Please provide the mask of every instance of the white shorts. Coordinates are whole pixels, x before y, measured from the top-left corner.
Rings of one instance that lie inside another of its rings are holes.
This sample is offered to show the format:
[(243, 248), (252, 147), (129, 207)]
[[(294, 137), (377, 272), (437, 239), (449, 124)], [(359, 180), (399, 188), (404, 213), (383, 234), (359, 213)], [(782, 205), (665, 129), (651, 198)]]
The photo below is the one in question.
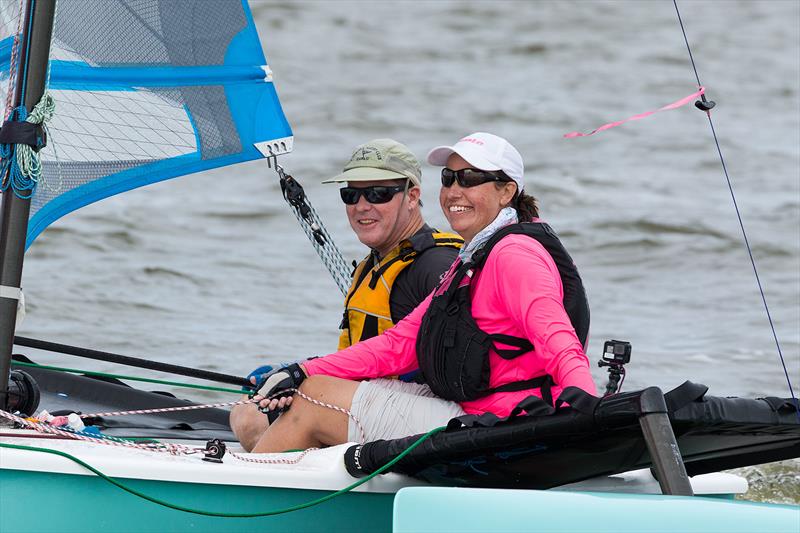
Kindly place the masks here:
[[(367, 442), (383, 439), (394, 439), (423, 433), (446, 424), (451, 419), (466, 414), (458, 403), (442, 399), (436, 396), (427, 385), (405, 382), (394, 379), (376, 379), (362, 382), (357, 389), (352, 400), (351, 412), (363, 428)], [(354, 420), (350, 417), (348, 425), (348, 441), (361, 443), (364, 438)]]

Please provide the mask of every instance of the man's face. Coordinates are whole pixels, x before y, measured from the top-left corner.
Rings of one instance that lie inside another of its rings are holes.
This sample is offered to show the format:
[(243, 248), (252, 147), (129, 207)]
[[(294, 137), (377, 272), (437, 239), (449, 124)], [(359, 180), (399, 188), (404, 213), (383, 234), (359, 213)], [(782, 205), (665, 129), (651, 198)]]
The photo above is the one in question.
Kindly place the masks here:
[[(362, 193), (357, 203), (353, 205), (346, 205), (346, 211), (350, 225), (361, 243), (384, 254), (388, 246), (393, 245), (398, 235), (404, 231), (411, 216), (411, 209), (416, 206), (419, 196), (419, 189), (410, 184), (408, 192), (404, 195), (402, 191), (395, 194), (388, 203), (369, 203)], [(348, 187), (357, 188), (366, 188), (374, 186), (390, 186), (405, 185), (406, 179), (393, 180), (348, 182)]]

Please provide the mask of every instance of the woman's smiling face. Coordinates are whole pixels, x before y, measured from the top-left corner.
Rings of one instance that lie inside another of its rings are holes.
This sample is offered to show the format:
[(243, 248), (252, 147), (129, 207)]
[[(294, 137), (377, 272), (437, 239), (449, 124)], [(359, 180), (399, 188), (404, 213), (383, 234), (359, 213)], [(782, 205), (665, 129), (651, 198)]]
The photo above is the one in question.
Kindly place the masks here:
[[(440, 192), (440, 205), (452, 229), (462, 236), (466, 242), (470, 242), (476, 234), (484, 228), (496, 218), (501, 209), (509, 205), (516, 191), (516, 184), (512, 182), (503, 183), (499, 189), (495, 182), (489, 182), (469, 188), (461, 187), (456, 180), (450, 187), (442, 186)], [(460, 170), (474, 167), (457, 154), (453, 153), (447, 160), (447, 168), (454, 170)]]

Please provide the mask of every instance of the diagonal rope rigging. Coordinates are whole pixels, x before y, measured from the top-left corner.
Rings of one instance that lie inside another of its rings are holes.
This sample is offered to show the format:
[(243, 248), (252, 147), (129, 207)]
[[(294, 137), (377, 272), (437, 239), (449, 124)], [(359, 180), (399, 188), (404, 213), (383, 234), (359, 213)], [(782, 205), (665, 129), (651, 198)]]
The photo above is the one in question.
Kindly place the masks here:
[[(769, 323), (786, 379), (792, 399), (796, 404), (797, 401), (780, 344), (769, 308), (751, 247), (747, 235), (728, 171), (710, 113), (706, 108), (697, 106), (701, 109), (705, 110), (717, 150), (733, 203), (739, 224), (755, 276), (756, 280)], [(702, 86), (688, 39), (676, 0), (672, 0), (674, 5), (692, 66), (698, 85)], [(797, 411), (798, 419), (800, 419), (800, 411)]]

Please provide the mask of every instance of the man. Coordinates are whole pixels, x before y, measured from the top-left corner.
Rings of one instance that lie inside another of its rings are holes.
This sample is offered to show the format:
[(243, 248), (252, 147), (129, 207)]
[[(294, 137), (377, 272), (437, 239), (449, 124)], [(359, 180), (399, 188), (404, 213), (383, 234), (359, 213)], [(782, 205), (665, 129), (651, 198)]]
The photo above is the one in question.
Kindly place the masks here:
[[(356, 147), (342, 173), (322, 183), (346, 183), (340, 193), (350, 225), (361, 243), (370, 248), (370, 254), (355, 267), (352, 284), (345, 298), (338, 349), (346, 348), (353, 344), (381, 334), (407, 315), (435, 288), (441, 276), (455, 260), (463, 241), (458, 235), (439, 232), (426, 225), (421, 213), (421, 169), (418, 161), (405, 145), (390, 139), (377, 139)], [(233, 407), (231, 414), (231, 426), (244, 447), (249, 450), (254, 446), (267, 426), (267, 417), (252, 404)]]
[(360, 241), (371, 249), (370, 254), (355, 268), (352, 285), (347, 293), (338, 350), (382, 333), (407, 315), (435, 288), (441, 275), (452, 264), (463, 241), (458, 235), (435, 231), (424, 222), (421, 212), (421, 170), (418, 161), (405, 145), (390, 139), (377, 139), (357, 147), (341, 174), (322, 183), (347, 182), (340, 192), (351, 227)]

